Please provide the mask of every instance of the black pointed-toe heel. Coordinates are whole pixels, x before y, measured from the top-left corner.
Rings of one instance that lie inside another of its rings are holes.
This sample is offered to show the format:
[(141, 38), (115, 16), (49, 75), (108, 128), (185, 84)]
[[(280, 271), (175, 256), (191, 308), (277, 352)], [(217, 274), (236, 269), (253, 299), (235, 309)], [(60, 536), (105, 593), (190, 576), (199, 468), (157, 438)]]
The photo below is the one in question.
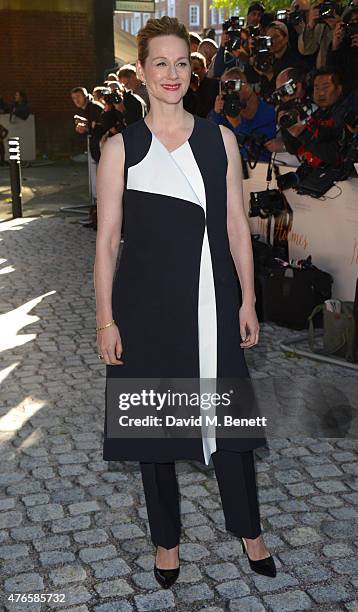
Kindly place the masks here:
[(242, 541), (242, 545), (243, 553), (247, 556), (251, 569), (255, 572), (262, 575), (269, 577), (276, 577), (277, 572), (274, 560), (271, 554), (269, 557), (257, 560), (251, 560), (247, 552), (243, 538)]
[(157, 581), (163, 589), (167, 589), (171, 587), (175, 582), (179, 576), (180, 568), (180, 563), (178, 568), (168, 569), (164, 569), (158, 568), (154, 563), (154, 575)]

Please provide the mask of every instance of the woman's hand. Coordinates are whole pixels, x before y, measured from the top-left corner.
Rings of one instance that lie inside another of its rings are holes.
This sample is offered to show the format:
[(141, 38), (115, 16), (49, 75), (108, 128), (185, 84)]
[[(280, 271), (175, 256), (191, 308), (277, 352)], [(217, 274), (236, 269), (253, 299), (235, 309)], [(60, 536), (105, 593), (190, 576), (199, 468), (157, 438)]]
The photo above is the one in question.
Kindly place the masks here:
[(243, 348), (248, 348), (253, 346), (257, 344), (259, 339), (259, 325), (254, 305), (248, 305), (242, 304), (239, 310), (240, 332), (241, 337), (243, 341), (239, 344)]
[(112, 325), (112, 326), (97, 332), (97, 344), (98, 354), (103, 356), (103, 361), (108, 365), (122, 365), (123, 361), (119, 360), (122, 354), (122, 342), (117, 325)]

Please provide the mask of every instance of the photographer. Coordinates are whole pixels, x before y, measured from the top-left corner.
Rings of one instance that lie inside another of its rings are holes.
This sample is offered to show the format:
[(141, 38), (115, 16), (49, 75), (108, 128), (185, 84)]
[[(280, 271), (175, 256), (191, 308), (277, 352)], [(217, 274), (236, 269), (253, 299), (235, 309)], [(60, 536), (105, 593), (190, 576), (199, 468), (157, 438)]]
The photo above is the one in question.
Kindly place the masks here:
[(344, 142), (343, 153), (344, 161), (341, 176), (341, 180), (347, 179), (351, 177), (357, 177), (358, 175), (357, 171), (355, 170), (355, 166), (358, 162), (358, 110), (354, 110), (358, 108), (358, 90), (356, 90), (350, 97), (354, 105), (350, 110), (346, 111), (343, 118), (345, 130), (344, 133)]
[[(198, 52), (191, 53), (192, 72), (199, 76), (200, 82), (198, 87), (190, 92), (190, 96), (195, 95), (195, 102), (196, 114), (201, 117), (206, 118), (211, 108), (214, 106), (215, 100), (219, 90), (219, 84), (217, 79), (209, 78), (207, 74), (206, 60), (205, 56)], [(188, 98), (187, 93), (184, 97), (184, 106), (188, 99)]]
[(101, 147), (102, 147), (106, 139), (113, 136), (118, 133), (122, 132), (126, 126), (124, 117), (125, 109), (123, 101), (124, 86), (123, 89), (118, 89), (114, 91), (109, 88), (102, 88), (102, 98), (104, 102), (104, 108), (101, 116), (102, 136), (100, 143)]
[(97, 165), (101, 156), (100, 143), (102, 133), (101, 118), (103, 107), (101, 103), (94, 101), (93, 96), (87, 92), (86, 88), (82, 87), (76, 87), (71, 90), (71, 97), (74, 104), (80, 110), (80, 114), (74, 116), (75, 126), (75, 131), (80, 134), (89, 136), (89, 178), (91, 187), (91, 191), (93, 200), (89, 212), (89, 218), (85, 226), (95, 228), (97, 224), (96, 197), (97, 199), (96, 180)]
[[(301, 55), (298, 46), (299, 37), (303, 32), (306, 24), (308, 20), (308, 16), (310, 8), (310, 4), (309, 0), (293, 0), (285, 22), (288, 28), (290, 46), (297, 54)], [(312, 53), (314, 54), (302, 56), (309, 67), (314, 68), (316, 64), (316, 57), (317, 53)]]
[(249, 5), (246, 20), (246, 26), (248, 27), (252, 26), (253, 27), (259, 26), (262, 15), (265, 11), (264, 5), (260, 2), (255, 1)]
[(143, 99), (145, 103), (147, 111), (149, 111), (150, 107), (149, 97), (146, 86), (141, 80), (137, 78), (136, 69), (132, 64), (126, 64), (119, 69), (117, 73), (118, 78), (119, 82), (123, 84), (127, 90), (131, 90), (135, 94)]
[(337, 23), (333, 33), (332, 47), (328, 52), (327, 59), (327, 63), (338, 70), (342, 76), (344, 93), (348, 94), (358, 86), (358, 5), (346, 8), (342, 16), (342, 21)]
[(216, 54), (218, 49), (218, 45), (215, 41), (210, 38), (203, 39), (198, 48), (198, 52), (205, 56), (208, 69), (207, 75), (210, 79), (214, 77), (213, 67), (214, 69), (214, 63), (213, 59)]
[(143, 97), (137, 94), (120, 82), (116, 81), (105, 81), (105, 87), (110, 88), (111, 91), (120, 95), (123, 102), (123, 112), (121, 108), (120, 110), (124, 113), (125, 125), (129, 125), (137, 121), (145, 116), (147, 112), (147, 107)]
[[(230, 128), (236, 135), (246, 137), (247, 144), (243, 142), (242, 153), (243, 158), (248, 159), (248, 149), (250, 145), (255, 149), (254, 154), (260, 161), (269, 161), (270, 155), (263, 145), (264, 140), (273, 138), (276, 132), (275, 119), (275, 114), (273, 106), (268, 104), (258, 97), (248, 82), (245, 74), (237, 68), (232, 68), (224, 72), (221, 78), (222, 87), (225, 91), (225, 82), (233, 85), (238, 81), (236, 91), (229, 87), (227, 92), (223, 91), (216, 97), (214, 109), (212, 109), (207, 117), (217, 124), (221, 124)], [(260, 135), (262, 137), (256, 140), (256, 144), (251, 138), (254, 134)], [(261, 141), (261, 145), (257, 145), (257, 141)]]
[(213, 74), (214, 78), (220, 78), (224, 71), (233, 67), (237, 67), (241, 70), (244, 70), (249, 82), (255, 82), (259, 81), (259, 75), (253, 69), (249, 62), (250, 55), (249, 42), (250, 37), (249, 30), (243, 27), (235, 29), (235, 21), (231, 18), (233, 26), (229, 26), (228, 22), (224, 23), (219, 47), (216, 55), (213, 61)]
[(103, 107), (99, 102), (95, 102), (91, 96), (84, 87), (76, 87), (71, 90), (71, 97), (74, 104), (81, 111), (81, 115), (86, 121), (75, 121), (75, 129), (78, 134), (89, 134), (90, 138), (89, 145), (91, 156), (95, 163), (98, 163), (100, 158), (100, 147), (99, 145), (102, 134), (101, 127), (101, 118)]
[(297, 122), (286, 130), (291, 134), (296, 156), (311, 167), (318, 167), (326, 165), (336, 168), (342, 165), (342, 144), (344, 121), (344, 108), (341, 104), (342, 100), (342, 87), (340, 75), (333, 69), (325, 68), (316, 71), (313, 83), (313, 98), (318, 108), (305, 123)]
[(304, 66), (299, 66), (290, 67), (280, 72), (276, 78), (276, 88), (272, 95), (272, 100), (275, 106), (277, 117), (277, 122), (279, 131), (277, 137), (269, 142), (265, 145), (268, 150), (275, 153), (288, 152), (295, 153), (296, 147), (296, 143), (295, 138), (292, 144), (292, 137), (287, 128), (291, 122), (296, 123), (300, 117), (303, 118), (307, 114), (317, 109), (308, 96), (307, 89), (307, 83), (308, 69)]
[(340, 4), (331, 0), (317, 2), (312, 6), (308, 14), (308, 20), (303, 31), (299, 36), (298, 43), (298, 49), (301, 54), (305, 56), (317, 53), (316, 60), (316, 68), (320, 68), (325, 66), (327, 62), (327, 53), (332, 42), (333, 34), (337, 24), (340, 20), (341, 8)]
[(267, 36), (252, 37), (249, 44), (251, 51), (250, 63), (260, 79), (260, 94), (264, 99), (269, 100), (275, 88), (275, 79), (277, 74), (284, 69), (300, 62), (300, 58), (289, 46), (288, 27), (281, 21), (274, 21), (267, 27)]
[(197, 52), (200, 45), (203, 39), (201, 37), (197, 32), (189, 32), (190, 42), (191, 48), (191, 52)]

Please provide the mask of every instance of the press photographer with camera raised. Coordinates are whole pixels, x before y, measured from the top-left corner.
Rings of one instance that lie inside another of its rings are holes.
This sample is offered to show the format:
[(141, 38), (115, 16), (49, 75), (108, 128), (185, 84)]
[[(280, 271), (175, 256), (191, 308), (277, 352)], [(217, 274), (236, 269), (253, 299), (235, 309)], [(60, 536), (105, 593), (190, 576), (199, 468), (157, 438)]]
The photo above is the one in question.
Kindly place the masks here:
[(293, 50), (289, 47), (289, 36), (287, 26), (281, 21), (275, 20), (267, 27), (267, 36), (254, 38), (251, 44), (251, 57), (250, 61), (255, 71), (260, 75), (261, 95), (266, 99), (271, 95), (275, 88), (275, 79), (278, 73), (287, 67), (292, 66), (300, 62), (300, 56)]
[(329, 0), (318, 0), (311, 8), (308, 14), (308, 20), (302, 33), (300, 34), (298, 42), (298, 49), (301, 54), (305, 56), (317, 53), (316, 60), (316, 68), (320, 68), (325, 66), (327, 62), (327, 54), (332, 42), (333, 33), (338, 22), (340, 22), (342, 9), (340, 3)]
[[(303, 32), (308, 19), (308, 15), (310, 10), (310, 4), (309, 0), (293, 0), (284, 20), (288, 28), (289, 36), (289, 42), (291, 47), (297, 54), (301, 55), (298, 46), (299, 37)], [(314, 54), (302, 56), (309, 67), (314, 68), (316, 64), (316, 57), (317, 53), (312, 53)]]
[(350, 6), (342, 13), (342, 21), (336, 24), (333, 34), (332, 46), (327, 55), (327, 64), (337, 69), (342, 76), (344, 93), (348, 94), (358, 86), (358, 6)]
[(214, 107), (207, 116), (218, 125), (224, 125), (228, 127), (237, 135), (239, 144), (241, 144), (241, 154), (244, 159), (255, 158), (261, 161), (269, 161), (271, 155), (264, 147), (263, 143), (268, 139), (272, 139), (275, 135), (276, 131), (274, 106), (268, 104), (256, 95), (252, 87), (247, 81), (246, 74), (234, 67), (224, 72), (221, 78), (221, 92), (216, 98)]
[[(191, 52), (191, 63), (192, 73), (198, 75), (199, 79), (199, 86), (192, 90), (191, 89), (190, 95), (194, 97), (195, 114), (201, 117), (206, 118), (210, 110), (213, 106), (219, 90), (218, 80), (207, 76), (207, 65), (205, 56), (199, 52)], [(187, 109), (186, 103), (188, 102), (192, 105), (192, 99), (188, 100), (188, 96), (186, 94), (183, 99), (184, 103), (184, 108)]]
[(71, 97), (74, 104), (80, 111), (80, 115), (86, 121), (77, 121), (75, 118), (75, 131), (80, 134), (89, 134), (90, 138), (89, 143), (90, 153), (92, 158), (95, 163), (98, 163), (100, 158), (100, 147), (99, 145), (102, 134), (101, 129), (101, 117), (103, 109), (102, 104), (93, 100), (93, 96), (87, 92), (87, 89), (83, 87), (76, 87), (71, 90)]
[(213, 61), (213, 74), (214, 78), (220, 78), (224, 71), (233, 67), (237, 67), (245, 71), (250, 82), (258, 80), (258, 76), (249, 64), (249, 41), (250, 35), (248, 29), (238, 24), (238, 19), (235, 15), (222, 24), (223, 29), (221, 36), (220, 45)]
[(273, 153), (287, 152), (295, 154), (297, 147), (296, 141), (288, 131), (288, 128), (295, 124), (300, 120), (306, 119), (318, 108), (308, 96), (307, 89), (307, 83), (308, 69), (306, 66), (299, 65), (282, 70), (276, 77), (276, 88), (272, 95), (272, 101), (275, 106), (278, 132), (277, 136), (265, 145), (268, 150)]
[(125, 124), (129, 125), (144, 118), (147, 113), (147, 106), (142, 96), (133, 92), (129, 85), (125, 85), (116, 81), (108, 82), (108, 87), (110, 87), (113, 92), (120, 90), (123, 103), (124, 110), (122, 111), (124, 115)]
[(313, 99), (319, 108), (304, 122), (298, 122), (287, 129), (293, 138), (291, 143), (295, 143), (295, 153), (305, 164), (314, 168), (326, 165), (336, 169), (341, 166), (343, 158), (344, 114), (345, 110), (342, 104), (342, 89), (341, 76), (333, 69), (323, 68), (316, 71), (313, 81)]
[(118, 88), (114, 89), (108, 87), (102, 89), (102, 98), (104, 102), (104, 109), (101, 118), (102, 132), (101, 147), (107, 138), (123, 131), (126, 126), (125, 117), (124, 119), (125, 107), (123, 101), (124, 86), (118, 83), (117, 82)]

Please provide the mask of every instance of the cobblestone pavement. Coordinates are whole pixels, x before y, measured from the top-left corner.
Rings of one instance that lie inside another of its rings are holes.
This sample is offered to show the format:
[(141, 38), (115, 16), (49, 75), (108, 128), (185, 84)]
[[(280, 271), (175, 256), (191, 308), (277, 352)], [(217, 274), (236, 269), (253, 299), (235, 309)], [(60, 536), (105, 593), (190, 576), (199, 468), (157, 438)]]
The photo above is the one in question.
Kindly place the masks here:
[[(4, 584), (3, 602), (4, 610), (62, 610), (103, 612), (161, 610), (241, 611), (358, 610), (355, 590), (358, 585), (357, 441), (349, 438), (319, 439), (301, 436), (298, 429), (285, 438), (276, 438), (256, 453), (262, 520), (266, 541), (275, 556), (279, 574), (273, 580), (252, 573), (242, 553), (239, 540), (225, 531), (217, 485), (212, 470), (192, 462), (178, 462), (183, 532), (180, 549), (182, 574), (170, 591), (160, 590), (152, 575), (153, 549), (149, 536), (144, 497), (137, 463), (127, 462), (110, 464), (101, 460), (104, 405), (104, 366), (96, 359), (93, 271), (95, 233), (60, 218), (25, 218), (0, 224), (0, 338), (2, 361), (0, 499), (0, 571)], [(313, 403), (312, 385), (297, 385), (298, 376), (309, 382), (320, 379), (327, 389), (333, 388), (332, 381), (341, 381), (338, 400), (349, 422), (349, 408), (356, 400), (352, 392), (355, 373), (344, 368), (283, 354), (278, 343), (298, 333), (274, 325), (262, 324), (260, 345), (245, 352), (253, 377), (286, 379), (278, 393), (279, 401), (299, 409)], [(65, 602), (29, 603), (9, 602), (10, 594), (65, 593)]]

